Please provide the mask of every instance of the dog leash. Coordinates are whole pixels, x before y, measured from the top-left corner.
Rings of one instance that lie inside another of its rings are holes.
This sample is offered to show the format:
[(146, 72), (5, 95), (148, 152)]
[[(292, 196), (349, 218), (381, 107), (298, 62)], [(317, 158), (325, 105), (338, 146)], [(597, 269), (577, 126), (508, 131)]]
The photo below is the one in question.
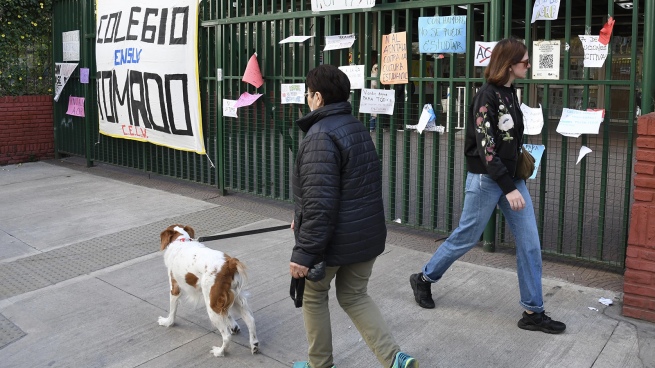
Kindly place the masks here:
[(232, 233), (207, 236), (199, 237), (197, 240), (200, 242), (237, 237), (251, 235), (268, 232), (277, 231), (285, 229), (290, 229), (290, 224), (285, 224), (287, 225), (283, 225), (251, 230), (244, 231)]

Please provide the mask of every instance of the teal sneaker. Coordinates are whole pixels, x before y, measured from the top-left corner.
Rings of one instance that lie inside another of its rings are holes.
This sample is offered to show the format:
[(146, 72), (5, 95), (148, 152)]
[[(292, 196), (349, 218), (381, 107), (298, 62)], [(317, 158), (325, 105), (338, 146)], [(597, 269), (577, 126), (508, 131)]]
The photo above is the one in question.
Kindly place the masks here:
[(395, 357), (394, 364), (393, 362), (392, 368), (419, 368), (419, 364), (417, 360), (414, 358), (402, 352), (398, 352)]
[[(309, 362), (305, 361), (294, 362), (293, 368), (311, 368)], [(331, 368), (336, 368), (334, 364)]]

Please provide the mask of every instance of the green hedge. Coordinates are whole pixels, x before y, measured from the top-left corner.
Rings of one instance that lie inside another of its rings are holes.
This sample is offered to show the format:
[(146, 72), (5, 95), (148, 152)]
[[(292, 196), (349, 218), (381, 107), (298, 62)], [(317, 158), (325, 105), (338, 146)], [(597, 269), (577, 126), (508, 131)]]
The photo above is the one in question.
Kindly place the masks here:
[(45, 94), (52, 94), (52, 66), (51, 47), (52, 39), (51, 35), (52, 25), (52, 0), (0, 0), (0, 96), (38, 95)]

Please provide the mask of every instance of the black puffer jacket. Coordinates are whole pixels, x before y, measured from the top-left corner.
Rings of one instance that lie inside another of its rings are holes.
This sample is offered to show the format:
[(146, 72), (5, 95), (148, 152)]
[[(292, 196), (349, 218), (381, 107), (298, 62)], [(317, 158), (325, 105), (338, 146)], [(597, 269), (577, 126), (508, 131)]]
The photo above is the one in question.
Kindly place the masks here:
[(369, 132), (363, 124), (351, 115), (351, 105), (347, 101), (321, 107), (308, 114), (296, 122), (306, 134), (300, 145), (294, 167), (292, 178), (295, 207), (295, 244), (290, 261), (309, 267), (325, 260), (328, 266), (338, 266), (368, 261), (378, 256), (384, 251), (387, 234), (381, 192), (381, 173), (380, 162)]

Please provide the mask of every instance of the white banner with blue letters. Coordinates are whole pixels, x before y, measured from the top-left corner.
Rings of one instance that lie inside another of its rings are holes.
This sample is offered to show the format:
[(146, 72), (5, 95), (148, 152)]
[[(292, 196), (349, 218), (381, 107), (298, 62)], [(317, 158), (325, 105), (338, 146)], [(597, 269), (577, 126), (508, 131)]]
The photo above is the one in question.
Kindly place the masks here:
[(204, 154), (198, 80), (198, 54), (197, 50), (198, 0), (141, 0), (137, 2), (130, 0), (97, 0), (96, 25), (96, 80), (98, 112), (100, 133), (113, 137), (144, 141), (181, 150)]

